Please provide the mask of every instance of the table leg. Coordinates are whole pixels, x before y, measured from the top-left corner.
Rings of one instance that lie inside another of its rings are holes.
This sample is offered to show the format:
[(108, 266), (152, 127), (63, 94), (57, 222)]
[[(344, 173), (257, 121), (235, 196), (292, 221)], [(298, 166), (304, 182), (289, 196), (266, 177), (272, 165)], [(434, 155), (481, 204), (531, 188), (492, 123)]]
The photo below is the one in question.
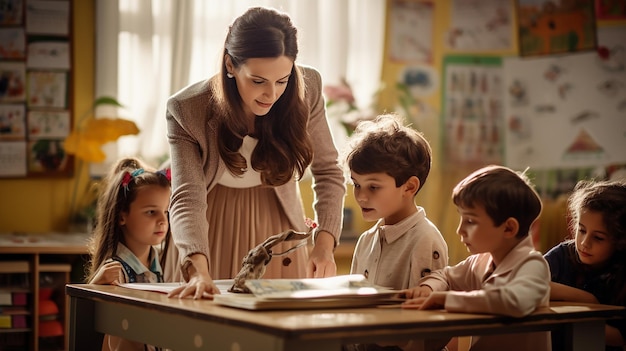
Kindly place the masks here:
[(562, 341), (565, 347), (564, 350), (571, 351), (605, 351), (605, 321), (595, 321), (593, 322), (585, 322), (573, 323), (565, 328), (563, 335), (564, 339)]
[(96, 350), (101, 350), (104, 335), (95, 331), (94, 326), (94, 302), (89, 300), (72, 297), (70, 295), (69, 330), (69, 351)]

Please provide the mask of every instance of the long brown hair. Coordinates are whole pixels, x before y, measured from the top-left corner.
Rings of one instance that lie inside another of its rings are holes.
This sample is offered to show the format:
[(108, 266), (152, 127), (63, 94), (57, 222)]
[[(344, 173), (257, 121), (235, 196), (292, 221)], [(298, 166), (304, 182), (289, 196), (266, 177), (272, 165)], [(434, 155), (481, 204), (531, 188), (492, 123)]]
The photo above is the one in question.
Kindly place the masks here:
[[(288, 15), (269, 8), (256, 7), (251, 8), (235, 20), (229, 29), (225, 42), (223, 56), (229, 55), (234, 68), (246, 63), (249, 58), (272, 58), (286, 56), (292, 59), (294, 63), (285, 91), (265, 117), (255, 119), (255, 136), (259, 141), (251, 157), (252, 168), (259, 172), (264, 184), (276, 186), (287, 183), (294, 175), (301, 177), (313, 158), (312, 145), (307, 129), (309, 114), (309, 107), (304, 99), (305, 86), (301, 71), (295, 63), (298, 54), (297, 31)], [(247, 132), (247, 128), (242, 103), (235, 80), (227, 78), (226, 62), (222, 62), (220, 75), (213, 82), (213, 94), (217, 111), (222, 117), (219, 126), (219, 135), (218, 146), (221, 157), (232, 174), (241, 175), (246, 167), (246, 160), (238, 151)]]
[[(88, 246), (90, 258), (87, 267), (87, 281), (91, 281), (102, 264), (108, 259), (116, 255), (118, 243), (124, 243), (123, 231), (120, 225), (121, 213), (129, 211), (131, 203), (135, 201), (139, 189), (146, 186), (155, 185), (170, 189), (171, 185), (166, 171), (155, 171), (148, 168), (135, 158), (125, 158), (119, 160), (102, 182), (103, 190), (99, 196), (97, 203), (96, 224)], [(171, 233), (168, 224), (168, 230), (162, 243), (161, 258), (161, 265), (163, 266)]]
[[(608, 263), (607, 274), (603, 279), (609, 291), (605, 292), (609, 301), (600, 302), (620, 305), (624, 305), (626, 301), (626, 181), (601, 181), (581, 180), (576, 185), (568, 200), (568, 209), (570, 216), (569, 225), (572, 233), (576, 233), (579, 229), (580, 213), (585, 210), (600, 213), (610, 239), (613, 243), (615, 250)], [(575, 260), (579, 272), (584, 271), (584, 264), (579, 260)], [(578, 257), (572, 244), (572, 257)], [(580, 280), (583, 274), (580, 274), (578, 278)]]

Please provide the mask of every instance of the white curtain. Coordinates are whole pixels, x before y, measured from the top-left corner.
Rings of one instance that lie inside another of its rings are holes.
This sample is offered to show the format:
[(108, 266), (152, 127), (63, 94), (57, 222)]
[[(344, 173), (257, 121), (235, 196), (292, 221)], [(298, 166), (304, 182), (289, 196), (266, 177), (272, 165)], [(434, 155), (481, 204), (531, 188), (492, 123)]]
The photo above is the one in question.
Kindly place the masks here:
[[(384, 41), (385, 0), (248, 0), (96, 0), (96, 96), (110, 95), (116, 97), (127, 108), (116, 111), (97, 110), (97, 115), (116, 113), (120, 116), (134, 120), (142, 132), (137, 136), (120, 138), (117, 143), (107, 145), (108, 160), (100, 167), (100, 171), (121, 156), (138, 156), (156, 165), (168, 155), (165, 127), (165, 110), (167, 97), (189, 84), (209, 77), (217, 72), (227, 29), (234, 19), (253, 6), (269, 6), (288, 13), (298, 29), (300, 49), (298, 62), (316, 67), (321, 73), (325, 84), (338, 84), (343, 76), (351, 84), (357, 103), (363, 107), (369, 105), (380, 83)], [(99, 173), (97, 169), (91, 173)]]

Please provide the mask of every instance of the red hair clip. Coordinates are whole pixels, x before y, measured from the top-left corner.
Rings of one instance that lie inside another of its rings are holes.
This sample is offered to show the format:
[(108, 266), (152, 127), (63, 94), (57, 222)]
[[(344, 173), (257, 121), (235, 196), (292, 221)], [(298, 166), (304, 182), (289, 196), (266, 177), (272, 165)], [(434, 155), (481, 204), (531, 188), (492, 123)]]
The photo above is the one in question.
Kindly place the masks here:
[(129, 172), (125, 172), (125, 173), (123, 177), (121, 185), (126, 188), (127, 188), (132, 178), (131, 174)]
[(165, 176), (171, 183), (171, 169), (169, 168), (165, 168), (167, 169), (163, 169), (156, 172)]
[(144, 169), (140, 168), (138, 169), (137, 169), (131, 173), (130, 173), (126, 171), (124, 174), (121, 185), (127, 193), (129, 185), (133, 177), (135, 177), (144, 173)]

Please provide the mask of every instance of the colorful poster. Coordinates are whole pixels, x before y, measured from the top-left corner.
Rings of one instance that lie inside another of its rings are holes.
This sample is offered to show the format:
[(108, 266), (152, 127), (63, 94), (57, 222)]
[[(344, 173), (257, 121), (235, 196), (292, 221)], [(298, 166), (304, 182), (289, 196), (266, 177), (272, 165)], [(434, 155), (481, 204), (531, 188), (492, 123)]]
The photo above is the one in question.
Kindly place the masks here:
[(25, 64), (21, 62), (0, 62), (0, 102), (4, 103), (7, 102), (21, 102), (25, 100), (26, 74)]
[(503, 163), (503, 117), (502, 113), (503, 93), (501, 59), (497, 57), (447, 56), (444, 60), (444, 83), (442, 87), (442, 126), (444, 146), (444, 153), (447, 164), (458, 164), (479, 166)]
[(25, 107), (23, 104), (0, 104), (0, 140), (24, 140), (26, 137), (26, 130)]
[(28, 112), (28, 135), (30, 140), (46, 138), (65, 138), (69, 135), (71, 126), (70, 113), (67, 111), (34, 111), (32, 110)]
[(28, 74), (28, 105), (30, 108), (35, 107), (58, 108), (67, 108), (67, 72), (39, 71), (30, 71)]
[(452, 0), (451, 5), (450, 21), (451, 25), (446, 34), (446, 45), (450, 50), (469, 52), (488, 51), (511, 50), (514, 33), (513, 28), (514, 8), (512, 2), (499, 0)]
[(542, 55), (548, 55), (558, 53), (594, 50), (596, 46), (596, 25), (594, 11), (594, 0), (567, 1), (563, 0), (517, 0), (517, 6), (519, 42), (519, 51), (521, 56)]
[[(626, 91), (626, 73), (624, 57), (615, 52), (612, 58), (595, 52), (571, 54), (564, 56), (529, 59), (509, 58), (504, 61), (505, 80), (506, 152), (506, 165), (517, 169), (585, 168), (626, 162)], [(604, 47), (611, 48), (619, 46), (626, 36), (626, 28), (608, 28), (606, 37), (603, 30), (599, 30), (599, 43)], [(616, 29), (622, 33), (613, 33)]]
[(391, 2), (389, 37), (390, 53), (390, 59), (394, 61), (419, 63), (424, 62), (428, 63), (432, 61), (432, 45), (434, 25), (433, 22), (434, 15), (433, 4), (429, 2), (416, 2), (397, 0)]

